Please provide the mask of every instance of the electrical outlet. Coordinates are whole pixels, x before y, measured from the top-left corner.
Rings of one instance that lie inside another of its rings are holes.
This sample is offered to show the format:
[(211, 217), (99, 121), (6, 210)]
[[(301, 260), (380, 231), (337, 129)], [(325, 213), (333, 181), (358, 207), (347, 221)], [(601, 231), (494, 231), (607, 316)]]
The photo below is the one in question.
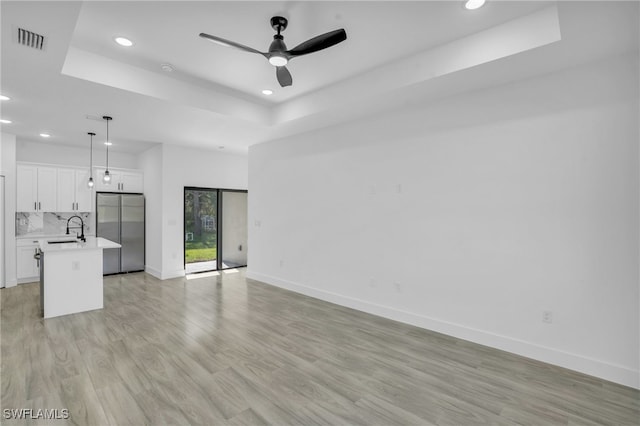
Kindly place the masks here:
[(281, 268), (284, 266), (284, 260), (281, 259), (279, 263)]
[(401, 293), (402, 292), (402, 288), (400, 283), (398, 282), (394, 282), (394, 286), (397, 293)]
[(377, 286), (377, 284), (375, 278), (370, 278), (369, 283), (369, 287), (374, 288), (378, 287)]
[(80, 262), (78, 261), (72, 261), (72, 270), (79, 270), (80, 268)]
[(552, 323), (553, 321), (553, 312), (549, 310), (545, 310), (542, 314), (542, 321), (545, 323)]

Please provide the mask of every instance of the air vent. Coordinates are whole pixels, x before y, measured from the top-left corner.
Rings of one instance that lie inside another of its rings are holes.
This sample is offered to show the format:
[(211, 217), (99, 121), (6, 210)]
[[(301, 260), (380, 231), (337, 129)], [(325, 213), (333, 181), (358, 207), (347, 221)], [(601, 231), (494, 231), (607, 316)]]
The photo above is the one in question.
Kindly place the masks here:
[(33, 48), (39, 50), (43, 50), (45, 40), (44, 36), (22, 28), (18, 28), (18, 43), (28, 47)]

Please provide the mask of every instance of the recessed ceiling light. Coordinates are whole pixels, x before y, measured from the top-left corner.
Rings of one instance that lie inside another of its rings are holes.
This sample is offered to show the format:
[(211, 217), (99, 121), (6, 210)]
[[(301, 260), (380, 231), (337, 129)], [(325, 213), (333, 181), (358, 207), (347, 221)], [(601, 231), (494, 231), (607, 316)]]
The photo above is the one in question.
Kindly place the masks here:
[(40, 136), (44, 138), (49, 138), (50, 136), (50, 134), (46, 133), (40, 133)]
[(485, 4), (486, 0), (467, 0), (465, 3), (465, 8), (469, 10), (473, 10), (477, 9), (481, 7)]
[(112, 142), (108, 141), (106, 141), (105, 140), (104, 145), (108, 146), (112, 146)]
[(160, 65), (160, 66), (162, 70), (169, 73), (174, 71), (175, 68), (172, 65), (168, 63), (164, 63)]
[(115, 37), (114, 39), (116, 43), (117, 43), (122, 46), (127, 47), (131, 47), (134, 43), (130, 40), (124, 37)]
[(4, 119), (0, 119), (0, 123), (6, 124), (10, 124), (13, 122), (10, 120)]
[(263, 91), (262, 89), (262, 94), (266, 95), (268, 96), (273, 94), (273, 91), (269, 89), (264, 89)]
[(225, 146), (220, 146), (217, 148), (221, 150), (225, 149)]
[(0, 100), (4, 101), (12, 99), (9, 97), (4, 95), (0, 95)]

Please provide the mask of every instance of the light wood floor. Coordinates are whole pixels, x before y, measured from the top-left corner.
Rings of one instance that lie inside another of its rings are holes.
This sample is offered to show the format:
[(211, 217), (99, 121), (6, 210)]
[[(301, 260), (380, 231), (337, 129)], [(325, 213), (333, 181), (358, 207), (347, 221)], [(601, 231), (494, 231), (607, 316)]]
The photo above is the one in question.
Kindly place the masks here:
[[(246, 279), (243, 272), (189, 281), (182, 279), (160, 281), (144, 273), (105, 278), (105, 309), (46, 320), (39, 318), (37, 283), (1, 290), (2, 408), (68, 408), (71, 419), (47, 422), (56, 425), (71, 424), (88, 425), (199, 424), (215, 425), (264, 424), (284, 425), (343, 424), (379, 425), (406, 424), (470, 425), (485, 424), (602, 424), (635, 425), (640, 423), (640, 392), (563, 369), (309, 298)], [(39, 423), (2, 420), (2, 424)]]

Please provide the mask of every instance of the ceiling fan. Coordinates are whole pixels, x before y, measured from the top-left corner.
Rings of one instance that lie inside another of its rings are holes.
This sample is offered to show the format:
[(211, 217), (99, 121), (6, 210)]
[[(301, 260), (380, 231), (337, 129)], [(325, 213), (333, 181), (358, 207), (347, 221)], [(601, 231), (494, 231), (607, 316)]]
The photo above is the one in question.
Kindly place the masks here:
[(273, 16), (270, 21), (272, 28), (277, 31), (269, 48), (268, 52), (262, 52), (247, 46), (215, 36), (200, 32), (199, 36), (215, 43), (228, 47), (233, 47), (240, 50), (261, 55), (268, 59), (271, 64), (276, 67), (276, 74), (279, 84), (283, 87), (292, 86), (292, 77), (285, 65), (293, 58), (322, 50), (335, 45), (347, 39), (345, 30), (341, 29), (335, 30), (312, 38), (300, 44), (292, 49), (288, 50), (284, 42), (281, 32), (287, 28), (288, 22), (286, 18), (279, 16)]

